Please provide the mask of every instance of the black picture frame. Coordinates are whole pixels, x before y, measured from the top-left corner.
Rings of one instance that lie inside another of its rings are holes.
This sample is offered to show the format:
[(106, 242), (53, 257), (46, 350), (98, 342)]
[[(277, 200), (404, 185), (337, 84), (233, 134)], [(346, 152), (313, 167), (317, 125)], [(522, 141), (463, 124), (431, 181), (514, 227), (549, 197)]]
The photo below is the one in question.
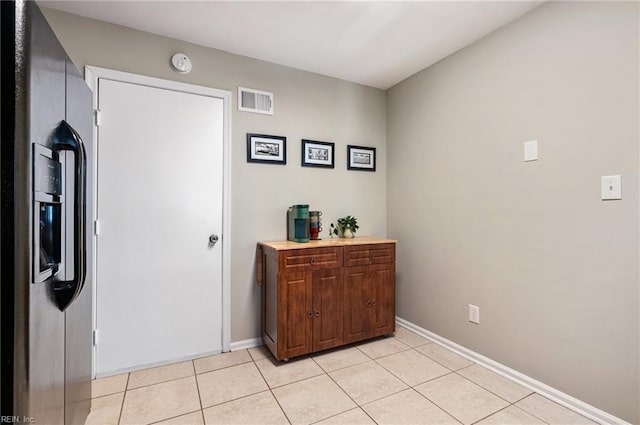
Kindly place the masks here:
[(347, 170), (367, 171), (374, 172), (376, 171), (376, 147), (370, 147), (351, 145), (347, 145)]
[(324, 142), (305, 139), (302, 139), (301, 148), (301, 166), (306, 167), (335, 168), (335, 144), (330, 142)]
[(247, 163), (256, 163), (286, 165), (286, 137), (251, 133), (247, 133)]

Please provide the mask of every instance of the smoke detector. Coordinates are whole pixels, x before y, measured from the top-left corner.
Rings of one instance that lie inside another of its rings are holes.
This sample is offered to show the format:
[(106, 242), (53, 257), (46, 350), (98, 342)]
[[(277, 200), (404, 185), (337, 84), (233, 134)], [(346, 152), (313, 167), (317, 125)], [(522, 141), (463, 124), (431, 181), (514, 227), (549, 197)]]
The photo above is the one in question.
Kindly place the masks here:
[(175, 71), (182, 74), (186, 74), (190, 72), (192, 68), (192, 65), (190, 60), (185, 54), (181, 53), (175, 53), (171, 58), (171, 65), (174, 70)]

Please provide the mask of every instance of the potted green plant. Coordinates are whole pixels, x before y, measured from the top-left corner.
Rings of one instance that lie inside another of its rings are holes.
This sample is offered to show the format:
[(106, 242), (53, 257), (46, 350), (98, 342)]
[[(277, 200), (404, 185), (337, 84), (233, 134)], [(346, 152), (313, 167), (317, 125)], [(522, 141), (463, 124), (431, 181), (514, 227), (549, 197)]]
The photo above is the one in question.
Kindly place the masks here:
[(344, 238), (353, 238), (355, 233), (359, 228), (357, 222), (357, 218), (349, 215), (338, 219), (337, 220), (338, 227), (333, 229), (334, 234)]

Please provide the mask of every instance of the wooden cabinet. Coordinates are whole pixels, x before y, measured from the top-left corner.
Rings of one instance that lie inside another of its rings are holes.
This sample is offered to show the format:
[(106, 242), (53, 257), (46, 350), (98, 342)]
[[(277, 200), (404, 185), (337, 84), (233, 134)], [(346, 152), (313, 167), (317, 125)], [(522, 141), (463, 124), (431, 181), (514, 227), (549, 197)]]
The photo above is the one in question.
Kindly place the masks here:
[(336, 347), (344, 344), (394, 332), (395, 328), (395, 242), (382, 239), (360, 238), (356, 240), (344, 240), (316, 241), (306, 244), (287, 242), (260, 243), (258, 251), (258, 282), (262, 289), (263, 337), (265, 344), (279, 360)]
[(344, 342), (349, 343), (376, 336), (394, 332), (395, 326), (395, 263), (370, 265), (345, 268), (344, 273), (344, 307), (345, 311), (344, 328)]
[(282, 275), (278, 284), (280, 291), (280, 297), (278, 309), (278, 332), (281, 336), (278, 340), (278, 350), (282, 358), (289, 358), (341, 345), (343, 340), (342, 292), (343, 290), (341, 269), (335, 268), (310, 272), (290, 272)]
[(386, 243), (369, 245), (349, 246), (344, 248), (344, 305), (345, 309), (344, 342), (349, 343), (376, 336), (393, 332), (395, 328), (395, 244)]

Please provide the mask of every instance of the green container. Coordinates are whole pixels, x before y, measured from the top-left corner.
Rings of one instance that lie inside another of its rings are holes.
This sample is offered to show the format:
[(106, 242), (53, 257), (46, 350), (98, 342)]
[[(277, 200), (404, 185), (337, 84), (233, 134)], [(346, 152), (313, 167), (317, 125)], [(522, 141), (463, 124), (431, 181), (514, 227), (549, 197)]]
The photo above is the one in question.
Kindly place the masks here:
[(287, 224), (287, 239), (291, 241), (300, 242), (309, 242), (310, 238), (309, 231), (309, 204), (297, 204), (299, 205), (294, 205), (288, 209), (287, 216), (288, 217)]

